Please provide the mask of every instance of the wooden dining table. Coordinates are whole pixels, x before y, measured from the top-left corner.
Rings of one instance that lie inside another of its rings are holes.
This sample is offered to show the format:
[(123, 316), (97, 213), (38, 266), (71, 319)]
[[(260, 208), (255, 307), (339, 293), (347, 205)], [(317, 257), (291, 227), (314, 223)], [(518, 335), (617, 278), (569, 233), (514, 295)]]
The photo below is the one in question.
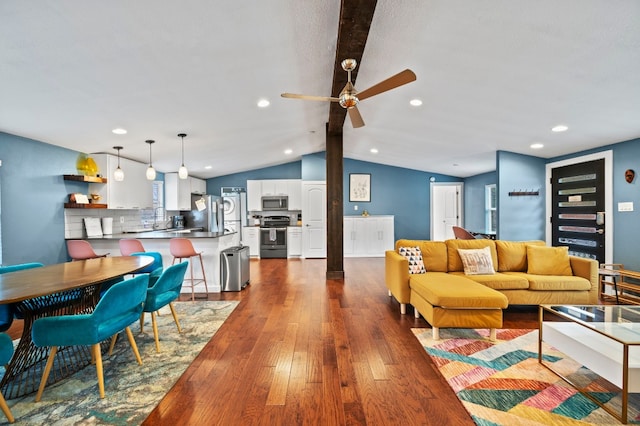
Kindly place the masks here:
[[(98, 302), (102, 285), (119, 277), (139, 271), (152, 263), (154, 258), (147, 256), (115, 256), (69, 262), (22, 270), (0, 275), (0, 304), (14, 304), (16, 316), (24, 320), (22, 335), (11, 360), (0, 383), (0, 388), (7, 399), (25, 395), (37, 390), (44, 366), (49, 353), (49, 348), (34, 346), (31, 336), (32, 324), (38, 318), (48, 316), (81, 314), (92, 312)], [(80, 347), (65, 347), (58, 350), (65, 355), (56, 357), (48, 384), (56, 382), (83, 368), (92, 361), (88, 348)]]

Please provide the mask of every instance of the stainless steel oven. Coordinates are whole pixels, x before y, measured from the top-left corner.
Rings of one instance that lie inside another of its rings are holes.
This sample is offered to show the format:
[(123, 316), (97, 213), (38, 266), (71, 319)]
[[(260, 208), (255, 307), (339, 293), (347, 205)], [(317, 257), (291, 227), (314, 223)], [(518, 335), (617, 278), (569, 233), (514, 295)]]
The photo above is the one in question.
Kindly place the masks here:
[(291, 219), (287, 216), (267, 216), (262, 219), (260, 234), (260, 258), (287, 258), (287, 227)]

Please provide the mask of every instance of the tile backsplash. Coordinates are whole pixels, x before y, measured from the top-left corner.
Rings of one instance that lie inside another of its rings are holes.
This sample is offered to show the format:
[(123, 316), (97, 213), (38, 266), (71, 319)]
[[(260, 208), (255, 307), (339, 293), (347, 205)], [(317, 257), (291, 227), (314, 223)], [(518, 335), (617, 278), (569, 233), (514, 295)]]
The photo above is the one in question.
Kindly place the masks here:
[(129, 210), (119, 209), (115, 210), (109, 209), (64, 209), (65, 231), (65, 238), (86, 238), (87, 234), (85, 229), (84, 222), (84, 217), (95, 217), (101, 219), (104, 217), (109, 217), (113, 218), (113, 234), (120, 233), (126, 230), (141, 228), (149, 228), (153, 226), (154, 210), (150, 209), (146, 210)]

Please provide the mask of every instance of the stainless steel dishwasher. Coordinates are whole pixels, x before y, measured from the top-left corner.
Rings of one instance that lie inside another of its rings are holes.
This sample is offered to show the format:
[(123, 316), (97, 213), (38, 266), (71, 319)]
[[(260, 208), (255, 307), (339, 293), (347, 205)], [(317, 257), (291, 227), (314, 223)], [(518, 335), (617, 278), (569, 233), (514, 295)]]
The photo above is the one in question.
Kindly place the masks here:
[(220, 251), (220, 279), (222, 291), (240, 291), (249, 284), (250, 278), (249, 251), (249, 246), (237, 246)]

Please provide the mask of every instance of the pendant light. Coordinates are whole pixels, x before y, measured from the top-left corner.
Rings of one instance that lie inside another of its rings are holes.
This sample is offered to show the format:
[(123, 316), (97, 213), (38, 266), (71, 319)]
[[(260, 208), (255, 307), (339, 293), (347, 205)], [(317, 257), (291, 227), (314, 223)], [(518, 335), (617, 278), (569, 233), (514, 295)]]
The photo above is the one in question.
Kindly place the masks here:
[(178, 171), (178, 175), (180, 179), (187, 179), (188, 177), (188, 171), (184, 164), (184, 138), (188, 135), (184, 133), (181, 133), (176, 136), (183, 138), (182, 139), (182, 163)]
[(151, 145), (156, 142), (153, 140), (146, 140), (145, 142), (150, 145), (149, 146), (149, 152), (150, 150), (149, 159), (149, 166), (147, 169), (146, 174), (146, 178), (149, 180), (154, 180), (156, 177), (156, 172), (152, 164), (152, 150)]
[(120, 166), (120, 150), (124, 148), (121, 146), (114, 146), (113, 149), (117, 150), (117, 154), (118, 162), (117, 167), (114, 172), (114, 177), (115, 181), (123, 181), (124, 179), (124, 173)]

